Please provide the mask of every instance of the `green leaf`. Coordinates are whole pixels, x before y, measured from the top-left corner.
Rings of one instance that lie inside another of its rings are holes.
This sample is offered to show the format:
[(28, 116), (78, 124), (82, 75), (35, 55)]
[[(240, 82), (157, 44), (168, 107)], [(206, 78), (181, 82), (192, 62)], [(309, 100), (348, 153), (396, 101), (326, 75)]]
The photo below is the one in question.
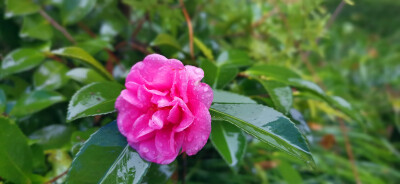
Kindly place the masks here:
[(49, 40), (52, 38), (53, 34), (53, 30), (49, 22), (45, 19), (39, 14), (32, 14), (34, 15), (25, 16), (23, 22), (22, 27), (20, 33), (19, 32), (20, 37), (24, 38), (29, 37), (38, 39), (43, 40)]
[(219, 121), (217, 120), (212, 122), (212, 130), (210, 139), (212, 143), (216, 149), (227, 163), (228, 165), (237, 171), (238, 169), (238, 165), (242, 159), (244, 155), (247, 145), (246, 137), (245, 136), (241, 129), (240, 129), (235, 126), (224, 121)]
[(65, 100), (65, 97), (58, 93), (54, 91), (41, 90), (37, 90), (24, 95), (20, 98), (17, 101), (10, 113), (10, 115), (19, 117), (31, 114), (37, 112), (46, 108), (56, 103), (61, 102)]
[(0, 173), (0, 177), (14, 183), (31, 183), (29, 176), (31, 172), (32, 168), (32, 155), (30, 147), (28, 146), (27, 139), (15, 123), (8, 119), (4, 117), (0, 117)]
[(269, 107), (257, 104), (213, 104), (210, 110), (213, 120), (220, 120), (227, 121), (231, 123), (257, 138), (261, 141), (266, 143), (276, 148), (304, 161), (314, 168), (315, 164), (305, 139), (293, 122), (279, 112)]
[(70, 141), (70, 138), (72, 133), (72, 129), (64, 125), (50, 125), (36, 131), (29, 136), (29, 138), (38, 141), (36, 142), (44, 148), (42, 149), (51, 149), (60, 148), (62, 147)]
[(284, 67), (279, 66), (275, 65), (262, 64), (260, 65), (255, 65), (251, 67), (245, 71), (246, 74), (259, 77), (263, 77), (263, 79), (271, 79), (280, 81), (286, 83), (289, 79), (293, 78), (300, 79), (300, 75), (299, 75), (293, 71)]
[(204, 71), (204, 81), (208, 84), (213, 88), (216, 89), (220, 89), (224, 88), (227, 84), (235, 78), (239, 71), (236, 67), (227, 65), (219, 66), (218, 66), (214, 63), (206, 59), (201, 62), (200, 66)]
[(0, 89), (0, 114), (4, 113), (6, 109), (6, 101), (7, 101), (6, 99), (6, 95), (3, 90), (4, 89)]
[(152, 41), (150, 45), (153, 46), (167, 45), (175, 48), (179, 50), (181, 50), (181, 47), (178, 41), (172, 36), (168, 34), (162, 33), (158, 35), (157, 36), (153, 41)]
[(279, 111), (287, 115), (292, 106), (293, 102), (293, 100), (292, 91), (290, 87), (280, 82), (274, 81), (257, 80), (263, 85), (263, 86), (267, 91), (274, 104), (275, 108)]
[(147, 173), (143, 179), (142, 184), (155, 184), (153, 183), (161, 184), (166, 183), (168, 180), (172, 175), (176, 169), (177, 168), (177, 164), (178, 163), (174, 162), (173, 163), (166, 165), (152, 163)]
[(17, 0), (7, 0), (5, 1), (6, 7), (5, 17), (7, 18), (15, 16), (31, 14), (39, 11), (40, 7), (31, 0), (21, 0), (15, 1)]
[(20, 72), (28, 70), (40, 64), (45, 58), (44, 54), (33, 49), (21, 48), (22, 49), (17, 49), (6, 55), (4, 59), (1, 64), (0, 77), (3, 77), (11, 74)]
[(112, 82), (97, 82), (99, 83), (94, 83), (84, 86), (73, 95), (69, 103), (67, 117), (67, 121), (71, 121), (79, 118), (96, 115), (109, 113), (115, 111), (114, 104), (116, 99), (124, 87), (118, 83)]
[(247, 52), (246, 51), (238, 50), (227, 50), (229, 51), (225, 51), (220, 54), (217, 59), (217, 64), (218, 66), (227, 65), (237, 67), (247, 66), (251, 64), (251, 60)]
[(39, 67), (35, 72), (33, 75), (33, 83), (36, 89), (43, 89), (54, 90), (59, 88), (63, 86), (68, 82), (68, 78), (66, 76), (68, 69), (64, 64), (54, 61), (47, 61)]
[(61, 6), (61, 16), (64, 24), (70, 25), (78, 22), (82, 19), (88, 14), (89, 14), (96, 4), (96, 0), (63, 0), (63, 2)]
[(89, 68), (74, 68), (66, 73), (67, 76), (72, 79), (82, 83), (87, 84), (95, 82), (99, 82), (106, 81), (106, 80), (104, 77), (94, 70)]
[(107, 41), (103, 40), (103, 38), (99, 37), (97, 38), (95, 38), (83, 41), (84, 42), (78, 42), (76, 46), (79, 47), (88, 52), (88, 53), (93, 55), (96, 54), (101, 51), (105, 48), (110, 49), (112, 49), (112, 45)]
[(279, 163), (277, 168), (279, 172), (282, 176), (285, 181), (288, 183), (286, 184), (295, 184), (304, 183), (301, 177), (299, 172), (293, 168), (292, 164), (290, 164), (286, 161), (282, 160), (279, 160)]
[(238, 104), (243, 103), (256, 104), (256, 102), (250, 98), (248, 97), (233, 93), (225, 91), (219, 90), (213, 90), (213, 96), (214, 94), (213, 103), (231, 103), (229, 104), (238, 103)]
[(109, 72), (105, 69), (101, 63), (100, 63), (84, 50), (78, 47), (66, 47), (64, 48), (63, 48), (52, 51), (53, 54), (63, 56), (81, 60), (93, 67), (97, 70), (103, 75), (108, 78), (108, 79), (113, 80), (113, 78)]
[(194, 37), (194, 43), (201, 51), (206, 57), (209, 60), (213, 61), (214, 59), (214, 57), (212, 53), (212, 50), (210, 49), (202, 42), (198, 38)]
[(131, 149), (127, 142), (125, 137), (120, 134), (115, 120), (107, 125), (101, 128), (91, 136), (76, 156), (71, 165), (71, 168), (67, 176), (67, 183), (139, 183), (147, 171), (151, 164), (141, 159), (137, 153)]

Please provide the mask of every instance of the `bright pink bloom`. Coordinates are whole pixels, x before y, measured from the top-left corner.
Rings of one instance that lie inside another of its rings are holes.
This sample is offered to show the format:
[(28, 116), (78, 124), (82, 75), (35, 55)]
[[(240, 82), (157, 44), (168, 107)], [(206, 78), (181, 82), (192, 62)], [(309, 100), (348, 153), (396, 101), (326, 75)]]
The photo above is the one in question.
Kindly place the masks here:
[(149, 55), (141, 62), (136, 63), (131, 69), (126, 79), (125, 85), (127, 89), (123, 90), (117, 99), (115, 106), (118, 111), (118, 116), (117, 121), (120, 132), (126, 137), (131, 147), (137, 150), (141, 157), (149, 161), (161, 164), (168, 164), (175, 160), (175, 159), (180, 152), (185, 152), (189, 155), (193, 155), (203, 148), (207, 141), (211, 130), (211, 117), (208, 110), (213, 100), (213, 93), (211, 88), (206, 84), (200, 82), (204, 75), (203, 69), (192, 66), (184, 66), (179, 60), (173, 59), (168, 59), (163, 56), (156, 54)]

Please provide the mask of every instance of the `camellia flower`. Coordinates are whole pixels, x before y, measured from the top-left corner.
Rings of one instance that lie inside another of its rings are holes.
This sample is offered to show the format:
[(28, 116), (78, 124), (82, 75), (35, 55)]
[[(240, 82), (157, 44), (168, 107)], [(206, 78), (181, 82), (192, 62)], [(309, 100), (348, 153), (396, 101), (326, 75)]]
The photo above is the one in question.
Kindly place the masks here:
[(142, 62), (136, 63), (131, 69), (126, 79), (125, 85), (127, 89), (123, 90), (116, 101), (115, 106), (118, 111), (117, 125), (120, 131), (127, 139), (130, 146), (136, 150), (143, 159), (160, 164), (168, 164), (175, 160), (175, 159), (180, 152), (185, 152), (189, 155), (193, 155), (203, 148), (207, 141), (211, 130), (211, 117), (208, 110), (213, 100), (213, 93), (211, 88), (207, 84), (200, 82), (204, 75), (203, 69), (192, 66), (184, 66), (179, 60), (167, 58), (157, 54), (148, 55)]

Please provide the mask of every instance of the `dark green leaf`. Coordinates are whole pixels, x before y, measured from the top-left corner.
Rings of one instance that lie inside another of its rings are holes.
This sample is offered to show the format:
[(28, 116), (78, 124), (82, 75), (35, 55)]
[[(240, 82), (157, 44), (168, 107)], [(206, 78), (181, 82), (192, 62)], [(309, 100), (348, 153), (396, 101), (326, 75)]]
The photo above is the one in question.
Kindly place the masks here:
[(50, 125), (36, 131), (29, 136), (30, 139), (37, 140), (37, 143), (43, 147), (43, 149), (49, 149), (60, 148), (70, 141), (70, 139), (72, 131), (71, 129), (64, 125)]
[(4, 89), (0, 89), (0, 114), (4, 113), (6, 109), (6, 96), (3, 90)]
[(17, 101), (10, 113), (10, 115), (15, 116), (19, 116), (17, 117), (28, 115), (37, 112), (50, 106), (54, 104), (65, 100), (65, 97), (58, 93), (53, 91), (41, 90), (37, 90), (39, 91), (34, 91), (24, 95), (20, 98)]
[(290, 87), (280, 82), (274, 81), (259, 80), (259, 81), (267, 91), (274, 104), (275, 108), (279, 111), (285, 114), (287, 114), (292, 106), (293, 102), (293, 100), (292, 91)]
[(255, 104), (256, 102), (251, 99), (251, 98), (237, 94), (225, 91), (219, 90), (213, 90), (214, 97), (213, 99), (213, 103), (231, 103), (229, 104), (238, 103), (246, 103)]
[(94, 70), (89, 68), (75, 68), (69, 71), (68, 71), (66, 75), (70, 78), (77, 81), (82, 83), (87, 84), (95, 82), (99, 82), (106, 81), (106, 79), (101, 75)]
[(175, 48), (179, 50), (181, 49), (181, 47), (179, 43), (175, 38), (168, 34), (163, 33), (158, 35), (157, 36), (151, 43), (152, 46), (156, 46), (167, 45)]
[(246, 149), (247, 143), (246, 138), (244, 134), (240, 129), (233, 125), (227, 122), (216, 120), (212, 122), (212, 130), (210, 139), (217, 150), (230, 167), (234, 168), (237, 172), (238, 165), (243, 157)]
[(135, 151), (133, 151), (127, 143), (126, 138), (120, 134), (116, 122), (114, 121), (101, 128), (100, 130), (93, 134), (81, 149), (74, 159), (67, 177), (67, 183), (98, 183), (102, 182), (109, 183), (140, 183), (141, 180), (150, 166), (150, 163), (143, 161)]
[(6, 0), (5, 2), (6, 6), (6, 10), (5, 17), (9, 18), (10, 17), (29, 14), (39, 11), (40, 7), (31, 0), (17, 0), (19, 1), (13, 0)]
[(291, 70), (281, 66), (273, 65), (261, 64), (263, 65), (255, 65), (251, 67), (247, 70), (244, 72), (250, 75), (257, 76), (262, 76), (266, 79), (271, 79), (280, 81), (286, 83), (289, 79), (293, 78), (298, 79), (301, 77), (298, 74)]
[(161, 184), (166, 183), (168, 180), (172, 175), (176, 169), (177, 167), (177, 163), (175, 162), (172, 163), (167, 165), (164, 165), (152, 163), (147, 173), (143, 179), (142, 183), (145, 184), (155, 184), (153, 183)]
[(225, 51), (220, 54), (217, 59), (217, 65), (220, 66), (224, 65), (228, 65), (231, 67), (238, 67), (247, 66), (251, 64), (251, 60), (247, 52), (246, 51), (238, 50), (227, 50), (229, 51)]
[(113, 112), (115, 110), (114, 105), (116, 99), (122, 90), (123, 86), (117, 83), (113, 82), (99, 82), (97, 83), (93, 83), (83, 87), (74, 94), (70, 101), (68, 108), (67, 120), (70, 121), (83, 117), (91, 116)]
[(67, 47), (59, 49), (52, 51), (53, 55), (54, 54), (81, 60), (93, 67), (100, 72), (101, 72), (101, 74), (108, 78), (108, 79), (113, 80), (113, 78), (109, 72), (103, 67), (101, 63), (100, 63), (84, 50), (78, 47)]
[(95, 55), (93, 54), (97, 54), (97, 53), (105, 48), (109, 49), (113, 49), (112, 48), (111, 44), (107, 41), (106, 41), (101, 38), (93, 38), (95, 39), (86, 40), (82, 42), (79, 42), (76, 46), (81, 48), (86, 51), (90, 54)]
[(3, 61), (2, 61), (0, 73), (1, 73), (1, 77), (3, 77), (7, 75), (24, 71), (28, 70), (38, 65), (43, 61), (45, 57), (43, 53), (36, 51), (37, 50), (22, 48), (24, 49), (18, 49), (13, 51), (7, 55), (5, 57)]
[(211, 61), (205, 59), (201, 62), (200, 66), (204, 71), (205, 74), (204, 79), (205, 82), (215, 89), (220, 89), (224, 88), (227, 84), (235, 78), (239, 71), (236, 67), (232, 66), (225, 65), (221, 66), (217, 66), (216, 64)]
[(24, 19), (22, 27), (20, 32), (20, 36), (23, 38), (28, 37), (34, 38), (42, 40), (48, 40), (52, 38), (53, 34), (53, 30), (49, 22), (43, 18), (40, 14), (32, 14), (34, 15), (25, 16)]
[(63, 0), (63, 2), (61, 6), (61, 16), (64, 24), (73, 24), (78, 22), (86, 16), (94, 7), (96, 3), (96, 0)]
[(28, 146), (27, 139), (15, 123), (10, 120), (0, 116), (0, 172), (0, 177), (9, 181), (16, 183), (30, 183), (29, 175), (32, 169), (32, 155), (30, 147)]
[(315, 165), (305, 139), (296, 126), (289, 119), (279, 112), (269, 107), (256, 104), (213, 104), (210, 110), (213, 120), (220, 120), (227, 121), (231, 123), (257, 138), (263, 142), (267, 143), (272, 146), (291, 155), (304, 161), (308, 164), (314, 167)]
[(35, 72), (33, 75), (33, 83), (36, 89), (45, 89), (52, 90), (57, 89), (63, 86), (68, 82), (68, 78), (66, 76), (68, 69), (65, 65), (55, 61), (47, 61), (39, 67)]

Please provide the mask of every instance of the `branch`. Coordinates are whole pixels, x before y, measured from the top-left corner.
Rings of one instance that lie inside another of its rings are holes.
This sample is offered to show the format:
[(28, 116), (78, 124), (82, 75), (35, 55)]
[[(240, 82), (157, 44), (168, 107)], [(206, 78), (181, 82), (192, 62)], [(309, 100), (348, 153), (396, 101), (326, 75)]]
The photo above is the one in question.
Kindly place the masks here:
[(188, 28), (189, 34), (189, 39), (190, 52), (192, 60), (196, 59), (194, 57), (193, 38), (193, 30), (189, 14), (188, 13), (186, 8), (185, 7), (183, 0), (180, 0), (180, 5), (182, 9), (182, 11), (186, 20)]
[(60, 178), (67, 174), (69, 170), (68, 168), (67, 170), (62, 173), (61, 174), (46, 182), (45, 184), (50, 184), (56, 181)]
[(50, 22), (51, 25), (62, 33), (71, 43), (76, 44), (76, 41), (74, 39), (69, 33), (66, 29), (59, 24), (52, 18), (42, 9), (40, 9), (39, 12), (46, 20)]

